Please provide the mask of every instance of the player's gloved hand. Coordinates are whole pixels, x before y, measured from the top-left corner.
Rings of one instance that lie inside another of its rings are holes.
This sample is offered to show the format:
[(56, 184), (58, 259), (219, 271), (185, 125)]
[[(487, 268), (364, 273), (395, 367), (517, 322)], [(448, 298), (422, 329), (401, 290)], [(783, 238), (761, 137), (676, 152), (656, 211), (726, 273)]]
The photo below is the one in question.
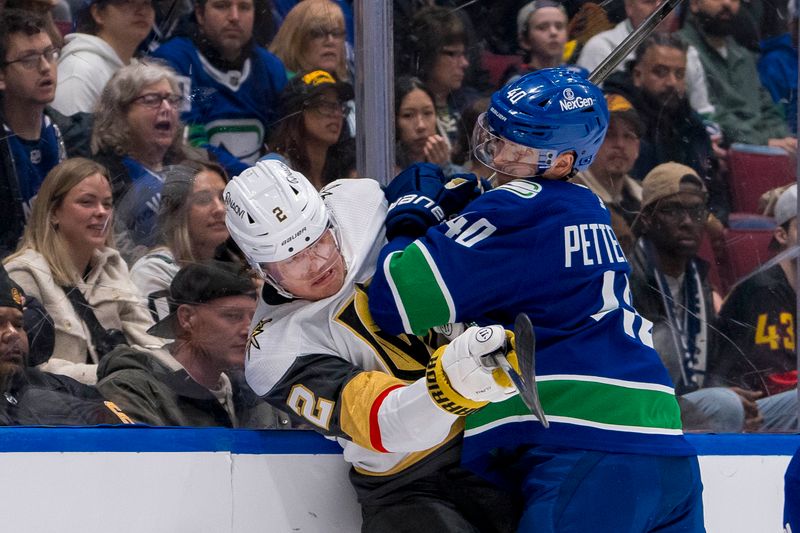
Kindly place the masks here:
[(448, 345), (440, 348), (433, 354), (429, 363), (426, 378), (429, 392), (434, 401), (444, 410), (459, 415), (469, 414), (490, 402), (501, 402), (518, 393), (508, 376), (487, 356), (496, 352), (505, 353), (510, 364), (519, 372), (514, 343), (513, 333), (505, 330), (500, 326), (472, 327), (468, 329)]
[(428, 228), (438, 224), (450, 216), (459, 212), (473, 199), (482, 193), (487, 184), (472, 174), (461, 174), (448, 181), (439, 167), (430, 163), (415, 163), (399, 173), (385, 189), (385, 195), (390, 205), (385, 222), (387, 237), (390, 240), (400, 235), (415, 238), (423, 235)]

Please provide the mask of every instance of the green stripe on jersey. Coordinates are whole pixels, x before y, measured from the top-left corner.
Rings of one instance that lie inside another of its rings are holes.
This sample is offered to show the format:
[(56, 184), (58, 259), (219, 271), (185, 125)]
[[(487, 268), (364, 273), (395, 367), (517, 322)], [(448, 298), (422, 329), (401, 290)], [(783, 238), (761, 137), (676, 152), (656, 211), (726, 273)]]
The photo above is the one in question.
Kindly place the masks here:
[(428, 259), (428, 254), (421, 247), (418, 242), (414, 242), (403, 251), (390, 254), (385, 274), (395, 296), (395, 301), (404, 323), (415, 335), (422, 335), (431, 327), (452, 322), (449, 295), (435, 267)]
[[(543, 408), (548, 418), (557, 419), (577, 425), (615, 430), (648, 433), (672, 433), (681, 429), (680, 410), (674, 394), (659, 390), (654, 390), (645, 384), (643, 388), (636, 388), (636, 382), (631, 386), (580, 380), (560, 379), (548, 380), (544, 377), (538, 380), (538, 390)], [(515, 397), (502, 403), (490, 404), (466, 418), (466, 430), (472, 430), (509, 417), (533, 416), (519, 397)]]

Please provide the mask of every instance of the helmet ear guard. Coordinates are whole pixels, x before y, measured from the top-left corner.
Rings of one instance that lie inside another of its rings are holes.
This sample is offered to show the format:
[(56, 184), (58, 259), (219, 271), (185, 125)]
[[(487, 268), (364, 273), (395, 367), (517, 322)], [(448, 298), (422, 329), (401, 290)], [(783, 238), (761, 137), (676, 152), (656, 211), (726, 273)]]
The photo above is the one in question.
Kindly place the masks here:
[[(482, 127), (494, 137), (536, 151), (527, 155), (528, 163), (535, 155), (536, 169), (526, 176), (540, 175), (549, 169), (560, 154), (575, 152), (573, 172), (587, 169), (592, 162), (604, 139), (609, 124), (609, 114), (604, 96), (599, 88), (570, 69), (558, 67), (529, 73), (510, 83), (494, 93)], [(489, 167), (514, 176), (523, 177), (513, 172), (506, 172), (484, 161), (487, 155), (485, 148), (479, 152), (481, 145), (476, 138), (482, 120), (478, 120), (473, 137), (473, 143), (476, 157)]]

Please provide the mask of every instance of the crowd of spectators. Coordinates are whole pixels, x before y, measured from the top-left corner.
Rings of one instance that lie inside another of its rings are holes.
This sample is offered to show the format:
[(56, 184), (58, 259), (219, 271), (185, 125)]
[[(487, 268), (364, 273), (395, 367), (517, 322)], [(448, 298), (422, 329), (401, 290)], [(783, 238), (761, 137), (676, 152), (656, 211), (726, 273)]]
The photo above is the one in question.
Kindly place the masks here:
[[(0, 324), (12, 323), (15, 334), (1, 345), (17, 365), (0, 365), (0, 383), (16, 409), (0, 418), (5, 423), (78, 423), (112, 416), (147, 424), (291, 428), (288, 416), (259, 402), (242, 377), (248, 329), (258, 289), (225, 226), (222, 192), (228, 180), (262, 159), (278, 159), (305, 175), (318, 190), (339, 178), (356, 178), (353, 6), (349, 1), (198, 0), (168, 4), (146, 0), (63, 1), (49, 11), (20, 2), (7, 3), (0, 13), (0, 233)], [(796, 431), (795, 280), (791, 251), (797, 244), (796, 189), (775, 192), (773, 253), (782, 258), (734, 287), (730, 295), (708, 278), (733, 211), (729, 154), (735, 142), (747, 144), (753, 151), (796, 158), (797, 7), (793, 0), (787, 6), (745, 6), (738, 0), (691, 0), (663, 22), (603, 84), (611, 117), (607, 136), (591, 167), (570, 178), (596, 192), (611, 212), (612, 225), (631, 264), (631, 298), (642, 315), (654, 323), (653, 339), (678, 388), (686, 427), (692, 431)], [(469, 9), (444, 1), (395, 1), (395, 152), (397, 172), (417, 161), (438, 164), (447, 176), (469, 171), (489, 179), (492, 171), (473, 158), (470, 142), (477, 117), (487, 109), (489, 95), (506, 81), (542, 68), (564, 65), (585, 76), (659, 5), (655, 0), (622, 0), (604, 10), (591, 3), (547, 0), (474, 3)], [(27, 395), (40, 411), (45, 398), (74, 395), (75, 416), (45, 409), (38, 416), (17, 406)], [(480, 4), (500, 4), (508, 19), (489, 28)], [(115, 408), (97, 406), (98, 389)], [(789, 21), (777, 29), (766, 20)], [(710, 240), (710, 254), (700, 250)]]

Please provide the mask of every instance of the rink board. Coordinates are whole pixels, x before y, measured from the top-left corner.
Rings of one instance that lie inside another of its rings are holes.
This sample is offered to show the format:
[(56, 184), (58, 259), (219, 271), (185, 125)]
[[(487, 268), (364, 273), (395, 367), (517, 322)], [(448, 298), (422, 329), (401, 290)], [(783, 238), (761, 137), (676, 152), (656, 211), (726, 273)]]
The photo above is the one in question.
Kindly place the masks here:
[[(310, 432), (136, 427), (124, 428), (0, 428), (0, 469), (4, 491), (0, 502), (3, 530), (24, 533), (140, 533), (358, 532), (360, 521), (355, 495), (347, 480), (347, 467), (336, 444)], [(733, 435), (725, 436), (706, 435), (689, 437), (698, 450), (703, 479), (707, 530), (711, 533), (780, 533), (783, 501), (783, 474), (794, 450), (800, 447), (800, 436)]]

